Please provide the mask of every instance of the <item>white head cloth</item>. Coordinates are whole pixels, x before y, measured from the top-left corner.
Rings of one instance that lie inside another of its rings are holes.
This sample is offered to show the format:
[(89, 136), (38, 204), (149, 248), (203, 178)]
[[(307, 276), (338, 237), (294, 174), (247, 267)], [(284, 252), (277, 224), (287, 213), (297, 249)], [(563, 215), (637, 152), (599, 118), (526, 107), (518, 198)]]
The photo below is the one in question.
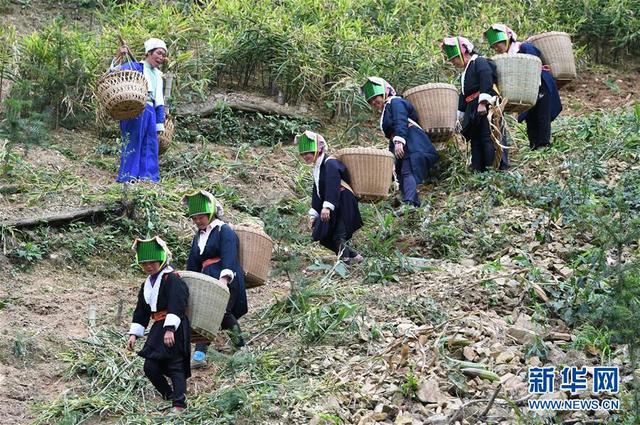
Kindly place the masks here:
[(145, 52), (145, 54), (150, 52), (152, 50), (158, 48), (163, 48), (166, 52), (167, 48), (166, 44), (163, 40), (156, 38), (150, 38), (144, 42)]

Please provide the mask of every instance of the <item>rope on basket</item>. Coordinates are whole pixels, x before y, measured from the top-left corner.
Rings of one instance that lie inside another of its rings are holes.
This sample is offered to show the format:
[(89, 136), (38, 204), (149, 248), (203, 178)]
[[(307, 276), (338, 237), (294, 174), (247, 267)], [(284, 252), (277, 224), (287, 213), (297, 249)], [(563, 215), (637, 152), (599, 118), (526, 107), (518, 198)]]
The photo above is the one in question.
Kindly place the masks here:
[(466, 167), (469, 167), (471, 164), (471, 157), (469, 153), (469, 144), (466, 138), (462, 134), (462, 125), (460, 120), (456, 120), (455, 128), (452, 140), (454, 145), (463, 157)]
[(504, 109), (507, 103), (507, 98), (498, 98), (499, 102), (495, 105), (489, 105), (489, 110), (487, 116), (490, 126), (490, 131), (491, 139), (495, 148), (495, 152), (493, 165), (495, 169), (499, 169), (503, 153), (506, 150), (511, 149), (511, 147), (504, 144), (502, 144), (504, 136), (508, 134), (508, 130), (504, 118)]

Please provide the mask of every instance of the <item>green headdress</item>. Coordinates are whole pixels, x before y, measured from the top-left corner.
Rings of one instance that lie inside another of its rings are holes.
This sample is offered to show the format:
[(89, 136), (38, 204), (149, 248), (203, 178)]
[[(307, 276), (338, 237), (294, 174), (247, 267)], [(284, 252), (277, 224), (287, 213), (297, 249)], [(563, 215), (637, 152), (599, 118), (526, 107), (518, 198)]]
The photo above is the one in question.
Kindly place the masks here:
[(182, 198), (182, 202), (188, 206), (188, 213), (189, 217), (193, 217), (195, 215), (204, 214), (208, 214), (211, 221), (216, 214), (218, 202), (210, 192), (204, 190), (200, 190), (191, 194), (187, 194)]
[(146, 262), (154, 262), (156, 261), (161, 262), (161, 267), (165, 265), (171, 257), (171, 253), (166, 244), (160, 237), (156, 236), (150, 239), (140, 239), (136, 238), (133, 243), (132, 249), (136, 252), (136, 262), (139, 264)]
[(462, 53), (460, 45), (457, 40), (457, 36), (455, 39), (455, 43), (451, 44), (449, 44), (443, 43), (442, 47), (446, 57), (448, 61), (449, 61), (458, 56), (462, 58)]
[(488, 41), (491, 47), (492, 46), (499, 42), (505, 41), (508, 42), (508, 36), (506, 32), (500, 30), (493, 27), (490, 27), (484, 34)]
[(310, 152), (314, 152), (314, 160), (323, 152), (327, 151), (327, 143), (323, 136), (318, 133), (316, 133), (308, 130), (303, 133), (295, 136), (294, 143), (298, 145), (298, 150), (300, 155)]
[(386, 93), (385, 85), (373, 80), (372, 78), (368, 78), (368, 79), (362, 87), (361, 90), (364, 95), (366, 100), (368, 101), (374, 97), (381, 95), (384, 97)]
[(301, 134), (296, 136), (296, 141), (298, 146), (299, 154), (302, 154), (310, 152), (317, 152), (318, 144), (316, 139), (307, 135), (307, 132)]

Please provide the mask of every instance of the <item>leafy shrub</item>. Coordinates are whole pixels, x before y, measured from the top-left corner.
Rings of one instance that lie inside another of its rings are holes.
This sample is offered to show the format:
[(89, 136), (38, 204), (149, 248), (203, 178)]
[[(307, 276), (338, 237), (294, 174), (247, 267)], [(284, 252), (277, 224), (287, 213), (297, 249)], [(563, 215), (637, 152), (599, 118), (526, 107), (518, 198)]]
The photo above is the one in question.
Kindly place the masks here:
[(39, 33), (37, 32), (23, 38), (20, 43), (20, 59), (18, 65), (18, 77), (29, 84), (15, 85), (12, 89), (11, 96), (20, 99), (32, 99), (31, 107), (34, 111), (46, 114), (54, 125), (73, 126), (85, 119), (90, 112), (91, 86), (95, 78), (94, 73), (99, 62), (98, 53), (94, 46), (93, 37), (88, 33), (66, 27), (62, 19), (58, 19)]

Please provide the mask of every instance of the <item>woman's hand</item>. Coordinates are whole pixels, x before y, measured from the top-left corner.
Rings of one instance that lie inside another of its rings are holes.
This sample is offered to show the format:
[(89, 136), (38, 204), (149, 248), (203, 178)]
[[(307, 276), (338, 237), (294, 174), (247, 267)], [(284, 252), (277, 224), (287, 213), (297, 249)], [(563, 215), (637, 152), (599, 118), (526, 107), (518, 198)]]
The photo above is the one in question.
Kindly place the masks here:
[(317, 218), (315, 217), (311, 217), (310, 215), (309, 220), (309, 227), (312, 228), (313, 228), (314, 225)]
[(128, 339), (126, 347), (130, 350), (132, 350), (134, 349), (137, 338), (136, 335), (130, 335), (129, 339)]
[(229, 277), (230, 276), (222, 276), (224, 277), (220, 277), (219, 281), (224, 285), (229, 285), (229, 284), (231, 280)]
[(174, 332), (170, 330), (166, 330), (164, 336), (164, 344), (168, 347), (173, 347), (175, 343), (175, 341)]
[(119, 48), (116, 56), (119, 58), (123, 57), (129, 53), (130, 53), (129, 47), (125, 44), (119, 47)]
[(477, 113), (482, 116), (486, 115), (487, 113), (487, 109), (486, 102), (482, 102), (478, 104)]
[(330, 217), (330, 212), (332, 211), (328, 208), (324, 208), (321, 210), (321, 214), (320, 217), (323, 222), (325, 222), (329, 221)]
[(399, 142), (396, 142), (395, 145), (395, 154), (396, 158), (402, 159), (404, 156), (404, 144)]

